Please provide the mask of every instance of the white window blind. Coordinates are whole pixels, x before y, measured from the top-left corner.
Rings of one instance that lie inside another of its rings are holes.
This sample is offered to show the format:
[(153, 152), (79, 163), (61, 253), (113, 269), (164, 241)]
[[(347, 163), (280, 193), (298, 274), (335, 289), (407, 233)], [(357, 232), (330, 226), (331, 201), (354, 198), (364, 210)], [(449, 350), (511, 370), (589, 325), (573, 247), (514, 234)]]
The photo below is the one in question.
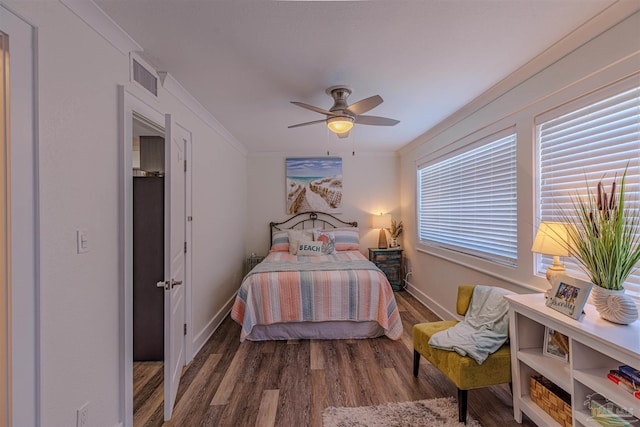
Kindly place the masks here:
[(461, 252), (511, 266), (517, 265), (517, 208), (516, 185), (516, 137), (512, 130), (479, 141), (468, 149), (445, 159), (437, 159), (418, 168), (418, 204), (419, 238), (421, 243)]
[[(625, 194), (626, 207), (637, 210), (640, 206), (640, 88), (636, 79), (634, 88), (628, 82), (623, 86), (599, 94), (600, 100), (594, 101), (594, 97), (589, 98), (587, 105), (574, 103), (555, 112), (548, 113), (538, 121), (539, 185), (539, 220), (562, 222), (561, 211), (572, 211), (571, 197), (586, 197), (588, 188), (593, 194), (600, 180), (608, 194), (611, 190), (611, 183), (617, 178), (618, 184), (628, 164)], [(589, 280), (587, 274), (583, 272), (576, 259), (569, 257), (563, 259), (569, 275)], [(625, 285), (629, 291), (640, 296), (640, 273), (636, 270)], [(551, 256), (540, 256), (536, 271), (543, 274), (552, 261)]]

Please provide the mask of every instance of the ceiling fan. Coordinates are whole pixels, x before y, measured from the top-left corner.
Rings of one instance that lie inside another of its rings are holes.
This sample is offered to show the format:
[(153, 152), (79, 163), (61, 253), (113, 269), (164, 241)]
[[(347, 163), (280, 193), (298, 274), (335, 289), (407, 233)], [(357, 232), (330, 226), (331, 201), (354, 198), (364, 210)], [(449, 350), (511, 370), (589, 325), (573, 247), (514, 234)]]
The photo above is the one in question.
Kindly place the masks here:
[(347, 105), (347, 98), (353, 92), (350, 88), (343, 86), (333, 86), (325, 90), (334, 100), (334, 104), (328, 111), (302, 102), (291, 101), (291, 103), (306, 109), (326, 115), (325, 119), (312, 121), (289, 126), (288, 128), (294, 128), (324, 122), (326, 122), (328, 128), (342, 138), (348, 137), (350, 131), (354, 124), (358, 124), (384, 126), (394, 126), (400, 121), (384, 117), (361, 115), (381, 104), (383, 100), (378, 94), (359, 101), (351, 105)]

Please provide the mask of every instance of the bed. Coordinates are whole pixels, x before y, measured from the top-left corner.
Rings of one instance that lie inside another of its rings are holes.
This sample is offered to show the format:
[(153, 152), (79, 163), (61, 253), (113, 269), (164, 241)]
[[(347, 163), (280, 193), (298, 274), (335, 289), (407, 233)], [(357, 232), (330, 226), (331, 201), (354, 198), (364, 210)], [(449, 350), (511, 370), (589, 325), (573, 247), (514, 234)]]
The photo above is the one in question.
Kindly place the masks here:
[(244, 277), (232, 309), (232, 318), (242, 326), (240, 340), (258, 341), (296, 339), (357, 339), (384, 336), (397, 341), (402, 335), (402, 324), (392, 289), (384, 273), (365, 257), (359, 250), (359, 232), (356, 222), (345, 222), (329, 214), (313, 212), (296, 215), (283, 222), (270, 222), (271, 249), (267, 257)]

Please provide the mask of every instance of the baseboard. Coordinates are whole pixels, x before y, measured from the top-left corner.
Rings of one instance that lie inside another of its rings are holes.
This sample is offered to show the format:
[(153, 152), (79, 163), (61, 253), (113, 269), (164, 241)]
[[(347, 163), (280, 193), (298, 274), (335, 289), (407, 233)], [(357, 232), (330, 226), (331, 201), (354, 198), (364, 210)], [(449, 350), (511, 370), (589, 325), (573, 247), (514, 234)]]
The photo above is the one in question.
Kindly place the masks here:
[(199, 352), (230, 312), (237, 294), (237, 292), (232, 295), (232, 296), (208, 323), (203, 330), (194, 337), (192, 344), (192, 348), (194, 349), (193, 358), (195, 358)]
[(421, 303), (435, 314), (442, 319), (449, 320), (453, 319), (460, 320), (460, 317), (455, 313), (450, 311), (441, 305), (414, 286), (408, 281), (405, 281), (406, 285), (405, 290), (415, 298)]

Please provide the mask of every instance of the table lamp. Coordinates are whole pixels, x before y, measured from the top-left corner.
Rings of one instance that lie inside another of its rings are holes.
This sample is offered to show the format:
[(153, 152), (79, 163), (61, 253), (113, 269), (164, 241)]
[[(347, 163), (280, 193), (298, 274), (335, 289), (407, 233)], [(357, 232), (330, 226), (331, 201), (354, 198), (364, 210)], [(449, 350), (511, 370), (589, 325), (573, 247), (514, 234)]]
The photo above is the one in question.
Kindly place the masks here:
[(557, 275), (565, 273), (565, 266), (560, 263), (559, 256), (569, 256), (568, 245), (568, 238), (566, 224), (555, 222), (541, 222), (537, 231), (532, 248), (532, 252), (553, 256), (553, 263), (548, 268), (546, 272), (546, 278), (551, 284), (553, 281), (553, 277)]
[(378, 249), (387, 249), (388, 246), (385, 229), (390, 227), (391, 223), (391, 214), (384, 214), (380, 213), (379, 215), (374, 215), (373, 217), (372, 224), (373, 228), (377, 228), (380, 229), (378, 245)]

